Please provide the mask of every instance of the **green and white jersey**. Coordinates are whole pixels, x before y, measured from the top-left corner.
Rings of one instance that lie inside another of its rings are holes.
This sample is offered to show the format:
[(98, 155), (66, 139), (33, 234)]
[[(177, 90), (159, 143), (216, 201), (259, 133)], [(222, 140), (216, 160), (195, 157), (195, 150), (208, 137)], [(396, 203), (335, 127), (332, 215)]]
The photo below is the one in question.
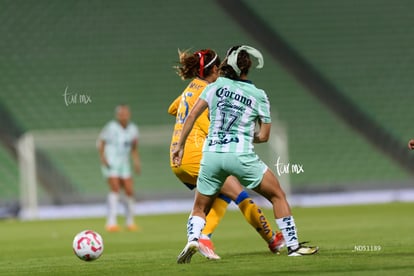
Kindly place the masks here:
[(137, 126), (133, 123), (129, 123), (126, 128), (122, 127), (122, 126), (117, 120), (113, 120), (107, 123), (99, 135), (99, 139), (105, 141), (105, 148), (104, 153), (110, 165), (128, 164), (130, 159), (130, 154), (132, 147), (133, 143), (136, 143), (139, 135), (139, 131)]
[(259, 118), (264, 123), (271, 123), (270, 110), (270, 105), (265, 91), (257, 88), (251, 82), (243, 81), (237, 81), (226, 78), (220, 77), (215, 82), (208, 85), (204, 90), (200, 97), (208, 103), (210, 122), (208, 137), (205, 141), (203, 151), (206, 152), (227, 152), (248, 153), (253, 152), (253, 140), (256, 122)]

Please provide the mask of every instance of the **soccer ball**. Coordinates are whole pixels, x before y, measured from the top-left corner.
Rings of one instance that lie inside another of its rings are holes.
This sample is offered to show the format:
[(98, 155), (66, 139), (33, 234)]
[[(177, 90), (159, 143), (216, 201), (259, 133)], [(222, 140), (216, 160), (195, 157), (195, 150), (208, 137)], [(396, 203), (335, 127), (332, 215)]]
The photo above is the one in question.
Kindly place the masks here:
[(104, 247), (102, 237), (96, 232), (92, 230), (84, 230), (76, 235), (73, 241), (73, 250), (77, 257), (78, 257), (82, 260), (87, 261), (92, 261), (98, 259), (102, 255)]

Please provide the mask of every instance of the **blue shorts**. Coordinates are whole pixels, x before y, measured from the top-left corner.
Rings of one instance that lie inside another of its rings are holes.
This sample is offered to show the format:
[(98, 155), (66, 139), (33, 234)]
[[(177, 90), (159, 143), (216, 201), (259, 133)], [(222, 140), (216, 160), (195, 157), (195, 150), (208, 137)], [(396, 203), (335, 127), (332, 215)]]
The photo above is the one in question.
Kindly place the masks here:
[(232, 175), (236, 177), (244, 187), (251, 189), (256, 188), (261, 183), (264, 174), (268, 168), (266, 164), (261, 161), (257, 154), (253, 153), (230, 153), (208, 152), (203, 152), (203, 156), (201, 161), (201, 165), (197, 182), (197, 190), (204, 195), (213, 195), (219, 192), (224, 182), (228, 176)]

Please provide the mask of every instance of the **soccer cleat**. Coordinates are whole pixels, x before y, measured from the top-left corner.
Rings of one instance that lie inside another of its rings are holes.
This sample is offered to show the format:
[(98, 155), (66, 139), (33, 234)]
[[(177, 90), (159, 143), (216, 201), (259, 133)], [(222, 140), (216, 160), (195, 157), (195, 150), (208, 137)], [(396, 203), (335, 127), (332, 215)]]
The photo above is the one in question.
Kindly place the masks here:
[(131, 232), (136, 232), (140, 230), (140, 228), (135, 224), (129, 224), (131, 225), (127, 225), (127, 230)]
[(283, 236), (284, 235), (280, 232), (277, 232), (274, 236), (274, 237), (271, 243), (268, 245), (271, 252), (274, 253), (279, 254), (280, 250), (285, 246), (285, 242)]
[(179, 255), (177, 259), (177, 263), (180, 264), (186, 263), (190, 263), (191, 261), (192, 256), (198, 251), (199, 247), (199, 243), (197, 240), (193, 240), (193, 241), (188, 242), (184, 249), (182, 251)]
[(202, 255), (208, 259), (216, 260), (220, 259), (220, 255), (219, 257), (214, 251), (214, 247), (212, 241), (209, 239), (201, 239), (203, 238), (199, 239), (199, 251)]
[(115, 224), (116, 225), (107, 225), (105, 228), (107, 232), (119, 232), (121, 230), (119, 226)]
[(299, 244), (298, 248), (294, 249), (292, 249), (288, 248), (288, 256), (300, 256), (311, 255), (317, 253), (319, 249), (319, 247), (315, 246), (304, 246), (303, 244), (307, 243), (308, 242), (303, 242)]

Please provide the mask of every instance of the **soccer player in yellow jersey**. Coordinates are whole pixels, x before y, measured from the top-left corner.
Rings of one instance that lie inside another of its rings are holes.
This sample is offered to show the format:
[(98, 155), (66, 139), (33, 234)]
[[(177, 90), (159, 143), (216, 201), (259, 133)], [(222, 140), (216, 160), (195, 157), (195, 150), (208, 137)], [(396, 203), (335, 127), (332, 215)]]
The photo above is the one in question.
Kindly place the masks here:
[[(261, 236), (268, 244), (269, 248), (273, 253), (277, 253), (284, 245), (284, 240), (282, 235), (273, 231), (267, 219), (260, 208), (256, 205), (249, 195), (242, 187), (237, 179), (230, 175), (225, 181), (220, 193), (210, 208), (202, 235), (199, 241), (200, 245), (199, 249), (201, 254), (210, 259), (221, 259), (214, 251), (213, 245), (210, 238), (226, 211), (228, 204), (233, 200), (238, 206), (248, 222), (254, 227)], [(214, 51), (210, 50), (201, 50), (194, 53), (184, 52), (179, 52), (180, 64), (177, 68), (179, 76), (183, 79), (193, 79), (180, 96), (176, 98), (169, 108), (168, 112), (177, 118), (172, 136), (170, 154), (174, 149), (180, 137), (183, 125), (187, 116), (201, 93), (208, 84), (214, 82), (218, 76), (218, 67), (220, 64), (220, 59)], [(208, 116), (208, 110), (206, 110), (195, 123), (188, 137), (185, 149), (185, 154), (179, 167), (170, 162), (173, 173), (192, 191), (196, 186), (202, 155), (202, 149), (204, 141), (208, 133), (210, 122)]]

